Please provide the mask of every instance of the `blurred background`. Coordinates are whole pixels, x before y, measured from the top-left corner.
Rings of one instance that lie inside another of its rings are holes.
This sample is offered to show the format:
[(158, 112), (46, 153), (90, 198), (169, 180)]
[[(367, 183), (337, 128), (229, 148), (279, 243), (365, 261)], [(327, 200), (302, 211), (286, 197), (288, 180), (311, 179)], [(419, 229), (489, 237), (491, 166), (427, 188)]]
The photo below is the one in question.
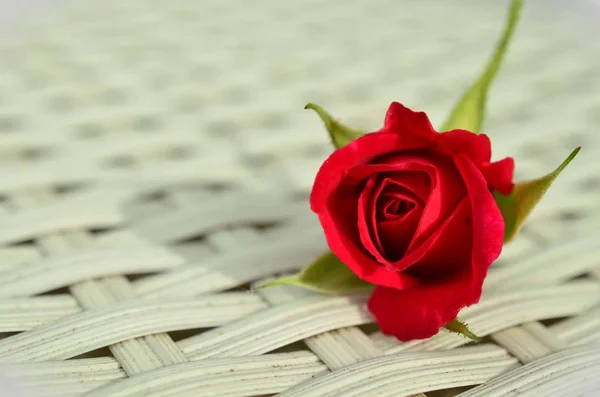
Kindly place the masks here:
[[(337, 117), (362, 128), (378, 129), (389, 102), (397, 100), (412, 108), (425, 110), (436, 124), (440, 124), (457, 98), (483, 67), (504, 24), (508, 1), (488, 0), (380, 0), (355, 2), (304, 0), (283, 3), (273, 0), (256, 0), (251, 5), (240, 0), (201, 2), (191, 0), (75, 1), (3, 0), (0, 15), (0, 133), (36, 135), (41, 142), (28, 148), (42, 156), (44, 147), (125, 136), (132, 140), (170, 134), (176, 157), (222, 154), (239, 165), (265, 174), (263, 179), (309, 187), (316, 168), (330, 149), (318, 117), (301, 109), (308, 102), (319, 103)], [(585, 142), (581, 137), (599, 126), (600, 46), (596, 38), (600, 30), (600, 3), (596, 0), (526, 0), (522, 19), (502, 72), (492, 90), (485, 129), (496, 143), (496, 158), (509, 154), (520, 157), (507, 135), (520, 140), (550, 140), (559, 131), (572, 137), (573, 142), (565, 142), (565, 151)], [(15, 155), (15, 146), (2, 149)], [(282, 176), (293, 173), (292, 181)], [(273, 161), (282, 167), (268, 167)]]

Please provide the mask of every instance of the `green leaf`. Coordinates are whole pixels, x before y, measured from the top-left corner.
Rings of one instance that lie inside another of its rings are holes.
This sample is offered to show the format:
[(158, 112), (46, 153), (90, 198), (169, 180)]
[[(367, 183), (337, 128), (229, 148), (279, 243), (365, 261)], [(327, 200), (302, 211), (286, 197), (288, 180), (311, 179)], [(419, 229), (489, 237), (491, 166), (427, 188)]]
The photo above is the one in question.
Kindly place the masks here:
[(305, 106), (305, 109), (311, 109), (315, 111), (323, 121), (328, 132), (335, 147), (338, 148), (345, 146), (355, 139), (365, 134), (367, 132), (349, 127), (337, 121), (321, 107), (315, 104), (310, 103)]
[(359, 278), (333, 254), (330, 252), (321, 256), (314, 262), (299, 273), (294, 275), (277, 279), (266, 283), (258, 288), (264, 288), (279, 285), (291, 285), (331, 295), (345, 295), (367, 291), (373, 288), (373, 285)]
[(505, 231), (504, 242), (510, 241), (516, 234), (526, 218), (541, 199), (557, 177), (577, 155), (582, 148), (578, 147), (561, 163), (559, 167), (552, 172), (540, 178), (533, 180), (520, 182), (516, 184), (511, 194), (507, 196), (495, 192), (494, 196), (505, 221)]
[(448, 330), (455, 333), (461, 334), (474, 341), (478, 342), (482, 339), (476, 335), (468, 328), (466, 324), (456, 319), (453, 320), (444, 327)]
[(484, 117), (487, 92), (499, 69), (511, 38), (515, 29), (522, 5), (522, 0), (512, 0), (507, 22), (501, 38), (496, 47), (495, 51), (486, 68), (473, 85), (464, 93), (462, 99), (456, 104), (440, 131), (448, 131), (454, 129), (464, 129), (476, 133), (481, 132)]

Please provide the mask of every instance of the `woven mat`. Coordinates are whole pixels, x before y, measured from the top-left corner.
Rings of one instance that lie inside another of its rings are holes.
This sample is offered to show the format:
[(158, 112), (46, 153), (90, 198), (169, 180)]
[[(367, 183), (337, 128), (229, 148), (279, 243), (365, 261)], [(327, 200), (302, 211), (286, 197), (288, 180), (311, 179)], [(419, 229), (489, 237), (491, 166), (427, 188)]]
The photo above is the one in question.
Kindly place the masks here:
[(515, 156), (518, 178), (536, 177), (556, 167), (576, 145), (584, 149), (556, 183), (515, 242), (507, 246), (490, 273), (481, 303), (462, 311), (461, 318), (486, 341), (474, 346), (461, 336), (443, 332), (428, 340), (401, 343), (379, 334), (364, 306), (365, 297), (327, 298), (284, 286), (251, 293), (251, 286), (303, 266), (326, 248), (320, 227), (308, 209), (307, 198), (317, 168), (331, 149), (319, 119), (301, 108), (309, 101), (320, 104), (349, 123), (372, 130), (380, 127), (386, 107), (393, 99), (428, 112), (437, 125), (486, 59), (500, 31), (506, 9), (506, 1), (330, 0), (276, 1), (110, 0), (57, 5), (43, 20), (24, 29), (19, 39), (4, 39), (0, 49), (0, 359), (9, 363), (4, 372), (27, 381), (34, 396), (226, 396), (424, 396), (452, 395), (471, 396), (578, 396), (596, 388), (600, 364), (600, 213), (598, 198), (600, 191), (600, 57), (594, 40), (587, 39), (589, 21), (538, 1), (529, 0), (504, 68), (490, 99), (486, 131), (492, 138), (496, 158)]

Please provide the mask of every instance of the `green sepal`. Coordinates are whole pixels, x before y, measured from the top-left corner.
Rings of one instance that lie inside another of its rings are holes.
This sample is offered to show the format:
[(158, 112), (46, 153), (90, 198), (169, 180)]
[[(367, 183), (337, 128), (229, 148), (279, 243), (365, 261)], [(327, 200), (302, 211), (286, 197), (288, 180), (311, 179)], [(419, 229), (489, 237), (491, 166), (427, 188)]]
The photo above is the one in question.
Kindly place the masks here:
[(462, 322), (457, 319), (455, 319), (448, 323), (445, 327), (448, 331), (456, 333), (461, 334), (474, 341), (478, 342), (482, 339), (473, 333), (466, 324)]
[(320, 106), (312, 103), (305, 105), (305, 109), (311, 109), (315, 111), (323, 121), (332, 141), (333, 145), (337, 148), (343, 147), (351, 142), (355, 139), (367, 133), (366, 131), (362, 131), (345, 125), (336, 120)]
[(510, 9), (504, 31), (486, 68), (476, 81), (463, 95), (459, 102), (455, 105), (448, 118), (439, 131), (447, 131), (455, 129), (462, 129), (477, 133), (481, 132), (484, 117), (487, 93), (501, 65), (503, 58), (516, 26), (522, 5), (522, 0), (512, 0)]
[(536, 205), (542, 198), (557, 177), (577, 155), (582, 148), (578, 147), (561, 163), (559, 167), (552, 172), (540, 178), (516, 183), (514, 188), (511, 194), (507, 196), (494, 191), (494, 197), (505, 221), (505, 232), (504, 241), (507, 242), (514, 238), (520, 227)]
[(504, 239), (504, 243), (508, 242), (516, 235), (517, 229), (516, 231), (517, 208), (516, 198), (513, 194), (509, 195), (503, 195), (497, 191), (493, 191), (493, 196), (501, 212), (505, 224)]
[(294, 275), (280, 278), (273, 280), (262, 285), (257, 288), (263, 288), (280, 285), (290, 285), (330, 295), (348, 295), (368, 291), (374, 288), (373, 284), (364, 281), (357, 276), (332, 253), (328, 252), (318, 258), (311, 264), (300, 272)]

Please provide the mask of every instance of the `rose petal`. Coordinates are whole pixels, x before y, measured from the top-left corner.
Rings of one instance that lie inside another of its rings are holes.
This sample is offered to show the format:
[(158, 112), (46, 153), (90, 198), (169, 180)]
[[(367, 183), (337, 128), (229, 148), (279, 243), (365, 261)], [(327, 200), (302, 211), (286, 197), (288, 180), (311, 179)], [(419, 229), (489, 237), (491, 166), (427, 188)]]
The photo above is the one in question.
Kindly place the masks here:
[(411, 241), (419, 222), (422, 212), (422, 205), (417, 206), (404, 216), (397, 219), (379, 222), (377, 226), (378, 234), (380, 241), (385, 253), (385, 263), (393, 269), (395, 268), (392, 262), (397, 261), (403, 257)]
[[(316, 176), (314, 184), (311, 192), (310, 201), (311, 208), (314, 212), (318, 213), (324, 210), (334, 191), (338, 189), (343, 178), (349, 186), (353, 182), (346, 177), (349, 170), (360, 164), (365, 164), (377, 157), (388, 153), (397, 151), (401, 147), (399, 135), (383, 132), (373, 132), (365, 135), (355, 140), (349, 144), (339, 149), (335, 150), (321, 166)], [(354, 182), (361, 182), (370, 175), (366, 175), (365, 178)]]
[(441, 133), (436, 132), (428, 118), (424, 112), (416, 112), (394, 101), (390, 106), (386, 115), (383, 130), (390, 132), (396, 133), (402, 137), (402, 143), (410, 143), (410, 146), (419, 146), (423, 148), (430, 148), (442, 153), (449, 155), (462, 155), (467, 157), (477, 164), (482, 163), (489, 163), (491, 156), (491, 144), (489, 138), (484, 134), (475, 134), (469, 131), (457, 129)]
[(423, 245), (427, 248), (418, 248), (422, 255), (415, 260), (413, 264), (405, 268), (405, 272), (416, 277), (425, 282), (447, 278), (462, 270), (471, 268), (472, 237), (471, 206), (470, 200), (465, 197), (436, 233)]
[(393, 102), (389, 107), (385, 117), (384, 125), (384, 129), (401, 135), (405, 139), (413, 139), (429, 141), (434, 140), (437, 133), (434, 129), (426, 113), (422, 112), (416, 112), (397, 102)]
[(513, 179), (514, 171), (514, 158), (504, 158), (506, 159), (484, 165), (479, 167), (485, 178), (489, 186), (505, 195), (509, 195), (512, 191), (514, 187)]
[(384, 174), (386, 178), (393, 180), (395, 185), (403, 188), (407, 191), (414, 195), (416, 199), (422, 203), (426, 202), (430, 194), (431, 188), (431, 181), (427, 173), (418, 171), (409, 171), (406, 170), (398, 172), (387, 172)]
[[(401, 259), (392, 263), (392, 266), (399, 271), (403, 271), (409, 269), (417, 264), (424, 259), (429, 252), (435, 249), (436, 245), (439, 244), (441, 239), (448, 239), (448, 236), (452, 236), (453, 231), (452, 227), (463, 221), (466, 207), (468, 208), (469, 203), (466, 197), (454, 208), (454, 210), (425, 241), (415, 248), (407, 251)], [(430, 276), (434, 277), (435, 273)]]
[(403, 157), (403, 161), (396, 159), (390, 162), (390, 158), (383, 158), (379, 161), (388, 161), (368, 164), (362, 164), (352, 168), (347, 171), (346, 177), (342, 182), (345, 189), (359, 189), (365, 180), (373, 176), (379, 176), (393, 179), (399, 186), (403, 186), (422, 201), (425, 202), (429, 196), (432, 185), (432, 180), (431, 175), (435, 175), (436, 171), (425, 155), (420, 156), (410, 152)]
[(404, 290), (382, 287), (376, 287), (368, 302), (368, 308), (377, 321), (382, 333), (394, 336), (402, 341), (428, 338), (438, 333), (439, 329), (455, 318), (461, 308), (465, 306), (464, 302), (472, 302), (472, 295), (471, 280), (467, 271), (451, 279), (443, 280), (433, 284), (427, 284)]
[(475, 134), (469, 131), (457, 129), (442, 133), (438, 135), (438, 150), (450, 156), (461, 155), (471, 159), (475, 164), (488, 163), (491, 158), (491, 143), (489, 137), (484, 134)]
[(358, 231), (360, 241), (364, 247), (377, 261), (383, 265), (388, 263), (384, 256), (384, 251), (377, 232), (375, 203), (380, 192), (381, 187), (376, 185), (378, 178), (373, 175), (367, 182), (359, 197), (358, 204), (358, 213), (357, 217)]
[(457, 156), (454, 161), (465, 182), (472, 209), (472, 227), (473, 233), (472, 260), (472, 270), (474, 281), (478, 286), (482, 284), (493, 261), (498, 258), (502, 250), (505, 225), (502, 215), (492, 195), (482, 174), (468, 158)]

